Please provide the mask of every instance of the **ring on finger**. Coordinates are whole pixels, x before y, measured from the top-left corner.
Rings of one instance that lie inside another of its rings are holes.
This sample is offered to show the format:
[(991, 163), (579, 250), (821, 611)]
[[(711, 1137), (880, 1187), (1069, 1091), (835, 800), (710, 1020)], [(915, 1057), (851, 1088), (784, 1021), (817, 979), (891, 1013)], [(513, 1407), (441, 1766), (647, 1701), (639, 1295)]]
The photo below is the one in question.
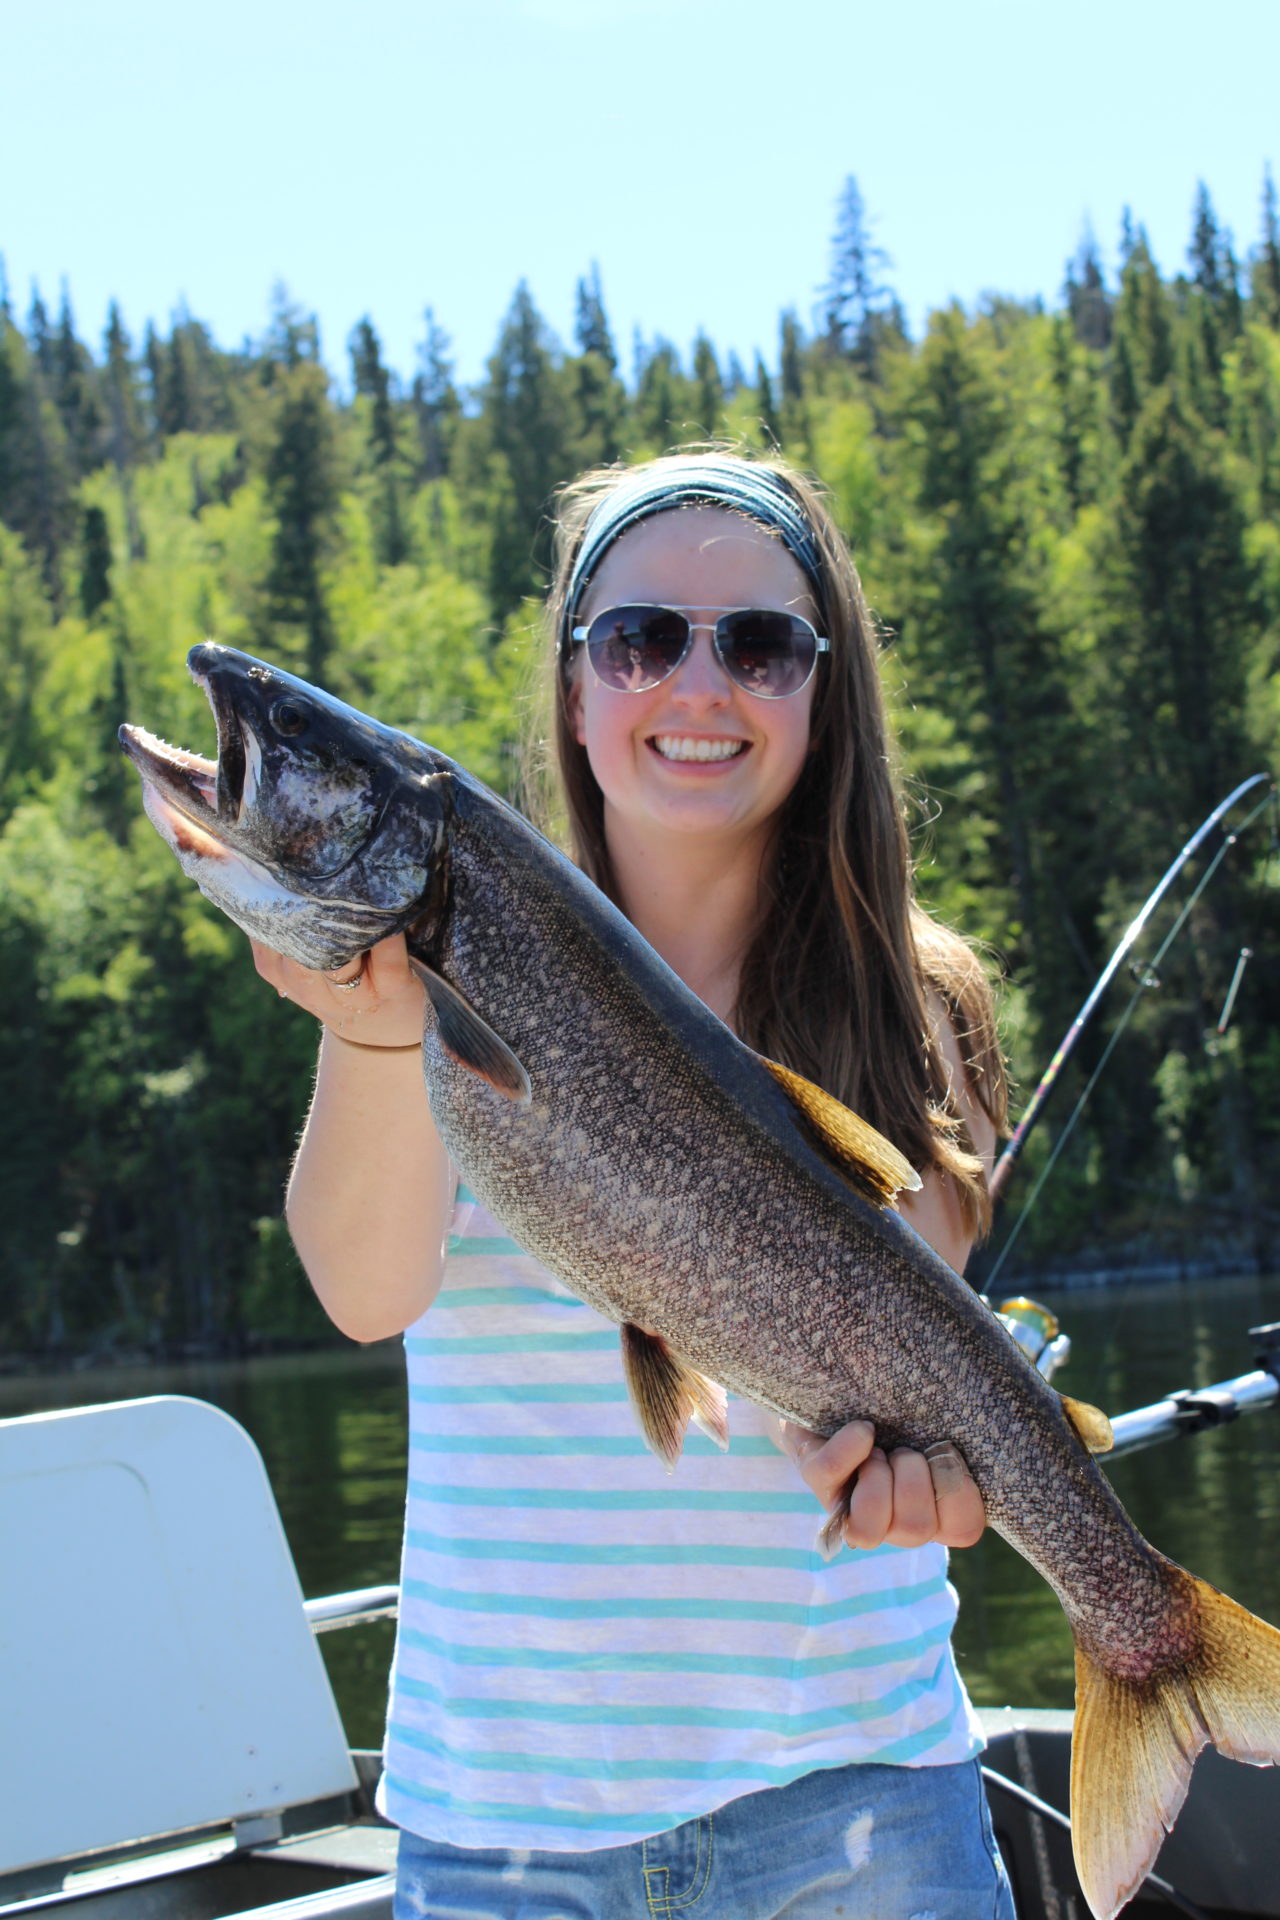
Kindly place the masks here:
[(340, 991), (350, 991), (360, 986), (363, 982), (365, 975), (365, 965), (362, 957), (356, 973), (348, 979), (342, 980), (335, 980), (327, 974), (326, 978), (334, 989)]

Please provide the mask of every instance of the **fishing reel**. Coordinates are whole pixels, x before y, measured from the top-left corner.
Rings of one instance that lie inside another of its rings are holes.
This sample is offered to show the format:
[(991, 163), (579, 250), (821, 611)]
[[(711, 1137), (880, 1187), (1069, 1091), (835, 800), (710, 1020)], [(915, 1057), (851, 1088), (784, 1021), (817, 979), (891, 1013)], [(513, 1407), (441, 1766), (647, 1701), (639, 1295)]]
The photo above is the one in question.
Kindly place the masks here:
[(1071, 1346), (1069, 1336), (1062, 1332), (1057, 1318), (1049, 1309), (1025, 1296), (1014, 1296), (995, 1304), (984, 1295), (987, 1304), (1044, 1377), (1049, 1380), (1056, 1370), (1070, 1358)]

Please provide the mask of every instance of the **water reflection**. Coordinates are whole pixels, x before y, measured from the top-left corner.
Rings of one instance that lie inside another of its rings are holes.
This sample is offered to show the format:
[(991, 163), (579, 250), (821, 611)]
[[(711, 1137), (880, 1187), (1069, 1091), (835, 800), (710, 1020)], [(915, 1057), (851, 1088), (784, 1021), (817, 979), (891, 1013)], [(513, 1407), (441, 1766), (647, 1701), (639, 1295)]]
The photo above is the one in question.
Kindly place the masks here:
[[(1263, 1617), (1280, 1623), (1280, 1415), (1263, 1411), (1215, 1431), (1171, 1442), (1117, 1460), (1106, 1470), (1135, 1523), (1156, 1546)], [(1073, 1340), (1072, 1360), (1054, 1379), (1060, 1390), (1115, 1413), (1150, 1403), (1183, 1386), (1204, 1385), (1250, 1371), (1254, 1364), (1246, 1329), (1280, 1317), (1280, 1281), (1245, 1278), (1054, 1293), (1031, 1290), (1057, 1313)], [(974, 1551), (953, 1556), (952, 1576), (962, 1598), (957, 1646), (967, 1685), (978, 1704), (1070, 1707), (1074, 1691), (1072, 1638), (1057, 1600), (1024, 1560), (999, 1539), (989, 1535)]]
[[(0, 1416), (163, 1393), (185, 1393), (208, 1400), (236, 1418), (256, 1440), (271, 1478), (304, 1593), (311, 1595), (395, 1580), (399, 1559), (406, 1453), (405, 1398), (399, 1342), (333, 1352), (139, 1370), (95, 1371), (33, 1379), (0, 1379)], [(1211, 1433), (1151, 1449), (1114, 1463), (1111, 1477), (1135, 1521), (1157, 1546), (1265, 1617), (1280, 1622), (1280, 1416), (1263, 1412)], [(1043, 1296), (1072, 1336), (1073, 1358), (1054, 1384), (1113, 1413), (1147, 1403), (1182, 1385), (1204, 1385), (1251, 1369), (1247, 1327), (1280, 1317), (1280, 1283), (1245, 1278)], [(963, 1598), (957, 1642), (966, 1679), (978, 1703), (1069, 1706), (1073, 1690), (1072, 1643), (1058, 1601), (1030, 1567), (1000, 1540), (989, 1536), (976, 1550), (953, 1557), (953, 1576)], [(382, 1622), (320, 1640), (350, 1739), (356, 1745), (379, 1745), (393, 1628)]]

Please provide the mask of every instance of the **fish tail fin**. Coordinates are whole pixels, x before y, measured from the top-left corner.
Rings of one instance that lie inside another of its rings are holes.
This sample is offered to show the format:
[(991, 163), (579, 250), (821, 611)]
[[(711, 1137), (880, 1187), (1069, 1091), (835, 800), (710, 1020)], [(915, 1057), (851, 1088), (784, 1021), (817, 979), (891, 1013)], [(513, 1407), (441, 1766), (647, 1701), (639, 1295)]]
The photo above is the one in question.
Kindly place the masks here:
[(1082, 1889), (1097, 1920), (1111, 1920), (1143, 1882), (1185, 1798), (1195, 1757), (1209, 1744), (1227, 1757), (1257, 1765), (1280, 1764), (1280, 1632), (1172, 1562), (1162, 1563), (1171, 1591), (1175, 1635), (1184, 1650), (1142, 1679), (1110, 1673), (1078, 1643), (1076, 1650), (1077, 1697), (1071, 1773), (1073, 1848)]

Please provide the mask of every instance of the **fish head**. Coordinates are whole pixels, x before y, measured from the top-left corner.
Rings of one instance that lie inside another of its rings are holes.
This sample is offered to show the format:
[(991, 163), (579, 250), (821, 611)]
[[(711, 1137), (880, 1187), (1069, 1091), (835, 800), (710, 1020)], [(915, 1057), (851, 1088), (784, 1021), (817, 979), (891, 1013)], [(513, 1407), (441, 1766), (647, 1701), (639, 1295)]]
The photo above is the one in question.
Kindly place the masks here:
[(206, 641), (190, 650), (188, 668), (209, 699), (217, 727), (216, 761), (174, 748), (138, 726), (121, 726), (120, 743), (142, 777), (147, 815), (205, 895), (254, 938), (311, 968), (334, 968), (417, 918), (438, 899), (446, 875), (452, 765), (445, 757), (294, 676), (231, 648)]

